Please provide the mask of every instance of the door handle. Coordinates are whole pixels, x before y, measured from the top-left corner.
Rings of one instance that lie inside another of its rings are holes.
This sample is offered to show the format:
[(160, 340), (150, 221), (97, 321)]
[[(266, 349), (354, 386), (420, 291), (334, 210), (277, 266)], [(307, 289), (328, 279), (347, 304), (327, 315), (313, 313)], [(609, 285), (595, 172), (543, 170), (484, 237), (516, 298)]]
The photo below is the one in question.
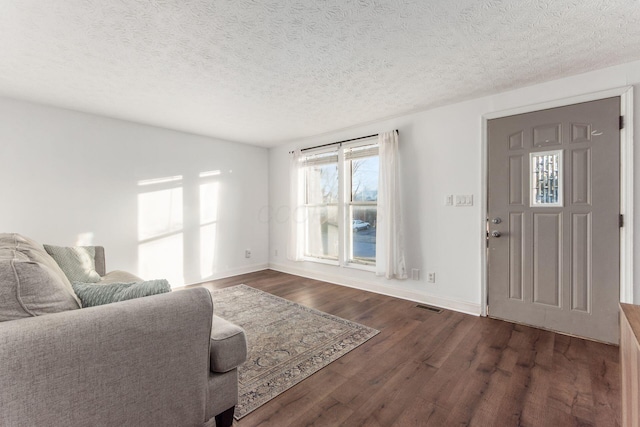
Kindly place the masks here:
[(495, 230), (491, 232), (491, 236), (495, 238), (499, 238), (501, 235), (502, 234), (498, 231), (495, 231)]

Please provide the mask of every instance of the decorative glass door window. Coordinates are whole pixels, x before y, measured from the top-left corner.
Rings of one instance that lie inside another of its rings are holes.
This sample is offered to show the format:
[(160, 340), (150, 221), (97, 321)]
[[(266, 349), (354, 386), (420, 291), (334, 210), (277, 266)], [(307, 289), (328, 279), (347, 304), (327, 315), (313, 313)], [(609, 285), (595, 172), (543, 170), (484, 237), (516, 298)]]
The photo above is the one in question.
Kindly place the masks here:
[(554, 151), (538, 152), (530, 154), (530, 203), (532, 207), (554, 207), (563, 206), (563, 150), (556, 150)]

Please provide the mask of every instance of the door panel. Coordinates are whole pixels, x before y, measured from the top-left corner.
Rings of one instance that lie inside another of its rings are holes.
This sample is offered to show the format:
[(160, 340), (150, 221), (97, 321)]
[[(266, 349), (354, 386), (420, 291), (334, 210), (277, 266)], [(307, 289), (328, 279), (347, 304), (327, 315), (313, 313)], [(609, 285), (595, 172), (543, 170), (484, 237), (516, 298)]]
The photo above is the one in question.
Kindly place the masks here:
[(591, 253), (590, 249), (592, 244), (591, 237), (591, 213), (581, 213), (577, 214), (573, 214), (572, 227), (572, 244), (573, 250), (571, 288), (572, 292), (571, 309), (581, 311), (586, 313), (590, 313), (591, 287)]
[(525, 188), (523, 179), (524, 173), (525, 159), (523, 155), (518, 155), (516, 156), (510, 156), (509, 161), (509, 165), (510, 177), (509, 181), (510, 195), (510, 205), (523, 205), (524, 203)]
[(587, 142), (591, 141), (591, 125), (582, 123), (573, 123), (571, 129), (571, 142), (579, 143), (582, 142)]
[(534, 146), (539, 147), (552, 146), (561, 144), (560, 137), (561, 123), (554, 123), (552, 124), (547, 124), (535, 126), (533, 129), (533, 142)]
[(534, 302), (536, 303), (559, 307), (560, 301), (561, 263), (562, 265), (561, 254), (562, 244), (560, 239), (561, 235), (561, 220), (562, 218), (560, 213), (534, 213), (533, 218), (533, 245), (534, 253), (533, 280)]
[(524, 133), (521, 131), (514, 134), (509, 137), (510, 147), (511, 150), (516, 150), (523, 149), (524, 147)]
[(572, 151), (572, 197), (571, 201), (573, 205), (591, 205), (591, 148), (585, 148), (583, 149), (577, 149)]
[[(607, 342), (618, 343), (617, 321), (619, 294), (619, 227), (618, 223), (620, 186), (619, 167), (620, 160), (619, 133), (620, 97), (590, 102), (496, 119), (488, 121), (488, 219), (501, 218), (499, 223), (489, 222), (488, 255), (488, 292), (489, 312), (491, 316)], [(497, 238), (490, 234), (495, 231), (499, 233)]]
[(521, 212), (511, 212), (509, 222), (509, 242), (510, 248), (509, 252), (510, 262), (509, 270), (510, 276), (510, 299), (522, 300), (524, 292), (524, 267), (525, 263), (523, 257), (524, 231), (523, 224), (525, 215)]

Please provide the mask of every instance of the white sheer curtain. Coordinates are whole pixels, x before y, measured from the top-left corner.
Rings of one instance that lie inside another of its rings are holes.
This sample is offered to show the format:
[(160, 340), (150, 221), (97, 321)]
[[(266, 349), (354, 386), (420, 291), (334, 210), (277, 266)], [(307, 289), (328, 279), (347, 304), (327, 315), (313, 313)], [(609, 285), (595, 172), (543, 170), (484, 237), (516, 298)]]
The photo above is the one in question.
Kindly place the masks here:
[(290, 166), (290, 213), (289, 217), (290, 223), (290, 227), (289, 240), (287, 250), (287, 259), (294, 261), (301, 261), (303, 258), (303, 228), (304, 212), (302, 208), (302, 195), (303, 189), (301, 185), (301, 175), (302, 171), (301, 164), (301, 150), (296, 150), (291, 153)]
[(378, 135), (379, 151), (379, 163), (378, 205), (377, 220), (376, 245), (376, 274), (388, 278), (406, 279), (407, 275), (405, 262), (402, 218), (400, 198), (398, 156), (398, 135), (396, 131), (382, 133)]

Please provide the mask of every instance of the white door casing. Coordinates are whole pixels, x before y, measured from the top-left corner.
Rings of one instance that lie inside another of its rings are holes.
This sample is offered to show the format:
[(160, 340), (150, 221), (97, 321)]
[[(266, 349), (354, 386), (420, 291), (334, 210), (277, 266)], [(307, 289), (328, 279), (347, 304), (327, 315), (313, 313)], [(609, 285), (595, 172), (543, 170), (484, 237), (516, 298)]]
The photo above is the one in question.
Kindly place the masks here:
[[(621, 186), (613, 198), (605, 190), (614, 184), (600, 182), (612, 169), (599, 160), (594, 166), (599, 175), (594, 186), (585, 174), (591, 172), (592, 149), (587, 147), (587, 140), (602, 138), (599, 130), (575, 117), (569, 117), (564, 125), (555, 120), (552, 112), (541, 112), (538, 117), (542, 122), (525, 131), (530, 141), (518, 140), (518, 129), (513, 128), (512, 140), (505, 143), (512, 145), (501, 160), (498, 182), (508, 180), (515, 174), (517, 190), (502, 190), (506, 197), (514, 200), (517, 209), (511, 213), (498, 212), (505, 217), (502, 224), (492, 224), (492, 231), (501, 231), (505, 237), (489, 240), (489, 252), (494, 254), (493, 263), (488, 270), (485, 248), (482, 248), (482, 264), (485, 269), (483, 288), (483, 314), (486, 314), (487, 274), (495, 276), (498, 269), (520, 271), (508, 279), (510, 283), (504, 292), (510, 293), (509, 300), (517, 303), (505, 312), (496, 312), (497, 304), (491, 303), (491, 315), (589, 337), (590, 328), (584, 326), (583, 314), (602, 311), (603, 291), (592, 292), (589, 279), (584, 275), (591, 272), (591, 262), (594, 255), (597, 261), (609, 252), (621, 253), (621, 263), (615, 260), (606, 267), (595, 269), (601, 283), (605, 276), (613, 281), (614, 294), (605, 311), (617, 313), (617, 300), (629, 301), (631, 294), (632, 260), (632, 126), (627, 122), (621, 133), (621, 144), (614, 142), (622, 158), (620, 178), (615, 171), (615, 177)], [(561, 204), (569, 209), (563, 214), (563, 207), (546, 203), (536, 206), (529, 193), (529, 177), (531, 165), (530, 151), (540, 154), (536, 159), (561, 157), (562, 176), (566, 173), (572, 174), (566, 183), (561, 183), (560, 190), (566, 190)], [(622, 115), (629, 115), (631, 108), (632, 88), (624, 88), (557, 102), (498, 113), (485, 116), (485, 129), (488, 120), (542, 109), (619, 95), (617, 100), (609, 100), (605, 110), (621, 110)], [(595, 188), (603, 193), (601, 204), (615, 204), (612, 211), (617, 215), (618, 210), (626, 216), (625, 229), (614, 229), (610, 218), (603, 234), (598, 238), (598, 230), (602, 228), (602, 207), (597, 207), (595, 236), (599, 239), (594, 248), (584, 245), (591, 236), (593, 214), (588, 209), (590, 193)], [(485, 132), (483, 144), (485, 158), (483, 164), (483, 187), (488, 190), (487, 177), (487, 136)], [(590, 338), (617, 343), (617, 337), (600, 331)], [(482, 198), (483, 212), (492, 216), (491, 210), (496, 210), (495, 204), (487, 211), (489, 200)], [(520, 312), (533, 309), (533, 318), (519, 318)], [(590, 120), (597, 120), (600, 114), (592, 111)], [(532, 307), (523, 309), (521, 305), (526, 299)], [(528, 144), (528, 149), (524, 151), (517, 144)], [(509, 233), (515, 233), (517, 238), (510, 242)], [(562, 321), (553, 318), (563, 311)], [(492, 161), (495, 170), (498, 160), (494, 157)], [(620, 162), (615, 158), (610, 161), (616, 166)], [(496, 256), (495, 250), (502, 251), (503, 256)], [(548, 235), (557, 237), (548, 239), (539, 236)], [(515, 247), (516, 253), (505, 257)], [(618, 273), (620, 277), (620, 292), (618, 293)], [(578, 313), (577, 319), (566, 315)], [(610, 118), (608, 134), (612, 134)], [(554, 141), (555, 136), (565, 141)], [(538, 241), (533, 244), (534, 234)], [(517, 208), (519, 204), (527, 209)]]

